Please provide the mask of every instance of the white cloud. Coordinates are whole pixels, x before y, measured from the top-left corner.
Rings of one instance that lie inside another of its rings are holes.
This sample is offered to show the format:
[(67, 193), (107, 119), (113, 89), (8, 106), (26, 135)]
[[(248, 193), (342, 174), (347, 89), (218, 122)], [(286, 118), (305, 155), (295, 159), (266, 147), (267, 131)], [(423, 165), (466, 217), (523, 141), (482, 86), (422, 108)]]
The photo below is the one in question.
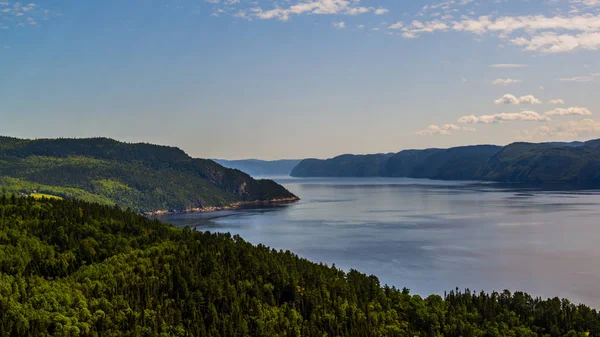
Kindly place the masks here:
[(235, 15), (238, 17), (249, 19), (253, 17), (261, 19), (277, 19), (283, 21), (287, 21), (294, 15), (302, 15), (306, 14), (321, 15), (349, 15), (353, 16), (371, 12), (379, 15), (387, 13), (388, 10), (384, 8), (377, 8), (360, 6), (360, 0), (308, 0), (310, 1), (298, 2), (286, 8), (278, 6), (277, 2), (275, 8), (265, 10), (261, 7), (256, 6), (248, 9), (242, 10)]
[(594, 81), (594, 77), (592, 76), (579, 76), (577, 77), (565, 78), (561, 78), (560, 81), (567, 82), (589, 82)]
[(413, 20), (410, 24), (402, 28), (404, 38), (413, 38), (418, 37), (419, 34), (424, 33), (432, 33), (438, 31), (446, 31), (450, 29), (450, 26), (446, 23), (440, 20), (435, 20), (426, 22), (422, 22), (418, 20)]
[(591, 15), (590, 14), (577, 16), (567, 17), (560, 16), (548, 17), (541, 15), (515, 16), (506, 16), (493, 19), (489, 16), (481, 16), (478, 18), (466, 18), (460, 21), (454, 22), (454, 30), (467, 31), (479, 34), (487, 32), (509, 34), (518, 31), (523, 31), (527, 33), (534, 33), (539, 31), (552, 30), (560, 30), (586, 32), (592, 32), (600, 30), (600, 16)]
[(493, 64), (489, 66), (493, 68), (521, 68), (528, 67), (528, 65), (524, 64)]
[(38, 25), (39, 20), (48, 18), (50, 11), (39, 7), (36, 3), (29, 3), (25, 4), (18, 2), (11, 3), (3, 1), (0, 1), (0, 29), (8, 29), (10, 24), (19, 27), (25, 27), (29, 25), (33, 26)]
[(532, 111), (523, 111), (515, 113), (503, 113), (490, 115), (486, 115), (476, 116), (474, 115), (464, 116), (458, 119), (458, 123), (469, 124), (494, 124), (502, 122), (515, 121), (528, 121), (547, 122), (551, 120), (549, 117), (541, 115), (536, 112)]
[(521, 96), (520, 99), (513, 95), (509, 94), (505, 94), (504, 96), (494, 101), (496, 105), (497, 104), (540, 104), (543, 103), (532, 95)]
[(584, 137), (597, 136), (600, 132), (600, 123), (592, 119), (583, 119), (579, 121), (571, 121), (566, 123), (553, 126), (543, 126), (537, 129), (537, 135), (544, 137)]
[(570, 107), (566, 109), (562, 108), (556, 108), (552, 110), (545, 113), (547, 115), (558, 115), (562, 116), (567, 115), (582, 115), (587, 116), (592, 115), (591, 111), (589, 109), (581, 107)]
[(397, 22), (393, 24), (388, 27), (390, 29), (399, 29), (403, 27), (404, 26), (403, 22)]
[(433, 124), (424, 129), (416, 132), (415, 134), (420, 136), (441, 135), (447, 136), (450, 135), (454, 132), (461, 131), (474, 131), (474, 128), (461, 127), (454, 124), (447, 124), (440, 126)]
[(560, 99), (553, 99), (547, 102), (550, 104), (561, 105), (565, 104), (564, 100)]
[(492, 84), (501, 85), (507, 85), (519, 83), (521, 82), (521, 80), (515, 79), (506, 78), (506, 79), (499, 78), (492, 81)]
[(523, 37), (519, 37), (509, 41), (516, 45), (524, 47), (524, 50), (529, 51), (538, 51), (544, 53), (556, 53), (573, 51), (578, 49), (597, 50), (600, 48), (600, 32), (583, 33), (575, 35), (567, 34), (558, 34), (554, 32), (544, 32), (529, 39)]
[[(431, 15), (441, 17), (434, 20), (423, 22), (416, 20), (409, 25), (403, 28), (404, 36), (412, 38), (418, 37), (420, 33), (432, 33), (438, 31), (455, 31), (472, 33), (478, 36), (494, 35), (513, 44), (521, 47), (525, 50), (543, 53), (559, 53), (577, 50), (600, 50), (600, 14), (593, 14), (587, 13), (578, 15), (564, 16), (558, 15), (554, 16), (536, 15), (506, 16), (496, 17), (485, 15), (477, 17), (462, 16), (459, 20), (453, 20), (448, 16)], [(430, 4), (426, 9), (432, 8)]]
[[(464, 31), (479, 35), (490, 33), (495, 34), (502, 39), (506, 39), (513, 44), (524, 47), (525, 51), (535, 51), (545, 53), (555, 53), (566, 52), (580, 49), (595, 50), (600, 49), (600, 15), (585, 14), (576, 16), (559, 16), (549, 17), (542, 15), (512, 16), (505, 16), (494, 19), (489, 16), (481, 16), (477, 18), (464, 18), (460, 21), (453, 22), (453, 30)], [(521, 34), (516, 36), (513, 34)]]
[(345, 23), (342, 21), (338, 22), (333, 22), (332, 25), (334, 28), (340, 29), (344, 29), (345, 27)]

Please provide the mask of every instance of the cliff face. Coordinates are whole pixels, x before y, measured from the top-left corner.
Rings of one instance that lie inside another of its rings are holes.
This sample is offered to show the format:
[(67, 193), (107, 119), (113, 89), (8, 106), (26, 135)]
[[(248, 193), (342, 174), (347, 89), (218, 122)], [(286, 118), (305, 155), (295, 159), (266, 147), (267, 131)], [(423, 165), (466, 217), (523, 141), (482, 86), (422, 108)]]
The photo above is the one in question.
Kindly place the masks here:
[(2, 137), (0, 141), (0, 175), (5, 192), (27, 192), (33, 188), (66, 198), (76, 197), (91, 201), (116, 204), (123, 207), (129, 207), (140, 212), (150, 212), (160, 210), (182, 211), (197, 208), (224, 207), (242, 202), (266, 201), (280, 199), (296, 199), (294, 195), (278, 184), (269, 180), (257, 180), (238, 170), (228, 169), (211, 160), (192, 158), (178, 148), (145, 144), (128, 144), (105, 138), (83, 139), (56, 139), (26, 140)]

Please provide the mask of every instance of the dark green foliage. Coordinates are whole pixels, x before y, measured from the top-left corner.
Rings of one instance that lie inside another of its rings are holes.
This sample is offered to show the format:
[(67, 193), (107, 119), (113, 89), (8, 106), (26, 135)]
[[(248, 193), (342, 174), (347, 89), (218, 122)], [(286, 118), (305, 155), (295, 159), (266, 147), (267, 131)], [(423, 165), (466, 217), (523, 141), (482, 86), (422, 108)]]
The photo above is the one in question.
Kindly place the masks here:
[(236, 202), (292, 198), (296, 197), (275, 182), (264, 180), (255, 180), (243, 172), (225, 168), (210, 160), (192, 158), (177, 148), (147, 144), (128, 144), (104, 138), (84, 139), (50, 139), (28, 140), (0, 137), (0, 182), (6, 191), (28, 193), (33, 189), (67, 198), (76, 197), (88, 200), (116, 204), (142, 212), (162, 210), (181, 210), (229, 205)]
[(499, 151), (502, 147), (487, 145), (444, 149), (406, 150), (396, 154), (360, 155), (345, 155), (326, 160), (318, 160), (314, 159), (302, 161), (292, 172), (292, 176), (305, 177), (317, 176), (330, 177), (403, 177), (463, 180), (475, 179), (479, 169), (493, 155)]
[(426, 160), (432, 156), (445, 151), (441, 149), (427, 149), (425, 150), (408, 150), (402, 151), (390, 157), (386, 164), (386, 176), (395, 177), (409, 177), (419, 172), (415, 172), (415, 167), (422, 167)]
[(589, 145), (575, 147), (550, 144), (515, 143), (505, 147), (495, 155), (481, 168), (480, 175), (482, 179), (506, 182), (512, 182), (546, 184), (569, 184), (587, 187), (595, 187), (600, 186), (600, 147)]
[[(323, 176), (328, 177), (368, 177), (372, 176), (422, 178), (446, 180), (484, 180), (502, 182), (514, 182), (532, 184), (561, 184), (570, 185), (580, 188), (600, 188), (600, 140), (593, 140), (583, 143), (579, 142), (565, 143), (516, 143), (503, 147), (487, 145), (460, 147), (446, 149), (406, 150), (391, 156), (374, 155), (360, 156), (351, 156), (347, 155), (325, 160), (312, 159), (301, 162), (292, 172), (292, 176), (309, 177)], [(365, 169), (358, 170), (356, 163), (360, 163), (360, 167)], [(346, 159), (352, 157), (352, 162)]]
[(305, 159), (293, 169), (291, 175), (297, 177), (371, 177), (384, 176), (386, 171), (385, 164), (392, 154), (356, 155), (347, 154), (336, 157), (332, 159), (325, 160), (313, 159)]
[(508, 292), (490, 294), (453, 291), (443, 298), (434, 294), (425, 299), (387, 286), (382, 287), (376, 277), (365, 275), (353, 270), (348, 273), (300, 258), (288, 251), (276, 251), (264, 246), (254, 246), (236, 236), (181, 230), (118, 208), (74, 200), (40, 200), (0, 196), (0, 336), (356, 336), (516, 336), (560, 337), (565, 336), (600, 336), (600, 317), (595, 310), (560, 299), (541, 300), (519, 292), (512, 294)]

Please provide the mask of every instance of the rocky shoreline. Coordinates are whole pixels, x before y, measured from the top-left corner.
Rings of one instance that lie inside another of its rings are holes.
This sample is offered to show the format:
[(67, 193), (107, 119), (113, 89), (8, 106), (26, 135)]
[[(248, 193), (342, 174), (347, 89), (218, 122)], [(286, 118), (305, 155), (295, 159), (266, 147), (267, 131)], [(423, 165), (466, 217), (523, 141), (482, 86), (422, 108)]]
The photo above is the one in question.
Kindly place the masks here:
[(301, 199), (297, 197), (290, 197), (288, 198), (283, 198), (267, 200), (260, 200), (240, 202), (233, 203), (229, 205), (225, 206), (214, 206), (199, 208), (193, 208), (182, 210), (161, 210), (149, 212), (143, 212), (142, 215), (149, 216), (169, 215), (174, 214), (197, 213), (204, 213), (222, 211), (230, 210), (234, 210), (247, 207), (255, 206), (268, 205), (285, 204), (297, 202)]

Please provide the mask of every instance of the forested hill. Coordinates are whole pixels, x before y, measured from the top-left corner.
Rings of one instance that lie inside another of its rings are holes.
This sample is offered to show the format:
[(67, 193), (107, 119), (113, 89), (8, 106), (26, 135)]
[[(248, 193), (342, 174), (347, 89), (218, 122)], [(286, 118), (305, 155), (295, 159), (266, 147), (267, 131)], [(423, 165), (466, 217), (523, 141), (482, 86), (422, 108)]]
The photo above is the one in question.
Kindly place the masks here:
[(408, 150), (391, 155), (375, 155), (355, 156), (345, 155), (325, 160), (303, 160), (292, 172), (292, 176), (303, 177), (369, 177), (373, 176), (392, 177), (425, 178), (447, 180), (481, 180), (535, 184), (566, 184), (586, 188), (600, 188), (600, 139), (586, 142), (560, 143), (515, 143), (502, 147), (490, 145), (469, 146), (446, 149)]
[(500, 150), (500, 146), (486, 145), (481, 145), (444, 149), (405, 150), (395, 154), (353, 155), (344, 155), (325, 160), (309, 159), (302, 161), (292, 172), (292, 176), (299, 177), (400, 177), (423, 178), (438, 178), (442, 179), (450, 175), (467, 179), (474, 175), (485, 161)]
[(51, 200), (0, 196), (0, 336), (383, 336), (430, 337), (518, 336), (529, 337), (600, 336), (600, 316), (596, 310), (558, 299), (541, 300), (520, 292), (482, 293), (453, 291), (442, 297), (435, 295), (424, 298), (409, 293), (408, 289), (400, 290), (381, 285), (375, 276), (367, 276), (353, 270), (347, 272), (299, 258), (291, 252), (276, 251), (263, 246), (253, 246), (237, 236), (181, 230), (116, 207), (88, 203), (76, 200)]
[(227, 169), (211, 160), (192, 158), (178, 148), (148, 144), (129, 144), (105, 138), (79, 139), (50, 139), (28, 140), (0, 137), (0, 185), (4, 192), (30, 194), (34, 192), (66, 198), (76, 197), (85, 200), (129, 207), (138, 212), (169, 211), (223, 207), (242, 202), (281, 200), (295, 200), (295, 196), (277, 183), (269, 180), (256, 180), (239, 170)]

